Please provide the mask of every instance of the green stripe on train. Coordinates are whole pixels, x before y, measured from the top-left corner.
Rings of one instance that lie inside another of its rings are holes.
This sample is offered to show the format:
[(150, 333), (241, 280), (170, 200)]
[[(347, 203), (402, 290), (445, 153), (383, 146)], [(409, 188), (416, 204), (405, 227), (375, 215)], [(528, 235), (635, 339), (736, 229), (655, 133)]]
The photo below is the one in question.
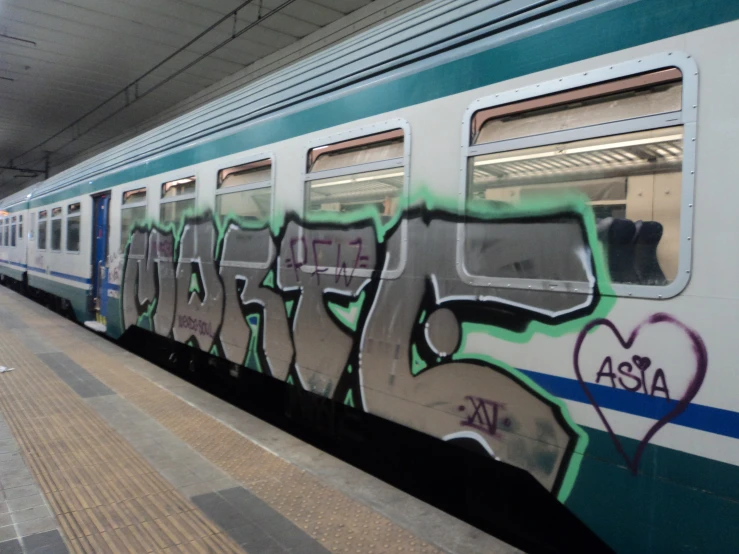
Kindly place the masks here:
[(120, 337), (123, 333), (120, 302), (118, 298), (109, 297), (107, 301), (106, 328), (106, 334), (116, 339)]
[(0, 274), (6, 275), (18, 281), (22, 281), (24, 272), (23, 270), (17, 269), (11, 266), (5, 265), (0, 264)]
[(73, 310), (78, 321), (83, 322), (89, 318), (88, 303), (89, 289), (84, 289), (65, 284), (34, 273), (35, 272), (28, 272), (28, 281), (30, 286), (34, 287), (67, 300), (71, 303)]
[[(107, 175), (97, 180), (81, 183), (64, 190), (30, 201), (30, 207), (37, 207), (102, 190), (121, 184), (246, 150), (259, 147), (330, 127), (488, 85), (616, 51), (739, 19), (739, 2), (723, 0), (642, 0), (504, 45), (401, 78), (379, 84), (305, 110), (252, 125), (243, 131)], [(26, 209), (25, 202), (8, 210), (10, 211)]]
[[(582, 462), (576, 483), (566, 505), (619, 554), (697, 554), (739, 553), (739, 533), (735, 530), (739, 518), (739, 467), (672, 449), (651, 444), (647, 446), (641, 459), (639, 476), (634, 476), (625, 466), (607, 432), (585, 427), (590, 439), (588, 450)], [(634, 452), (639, 441), (618, 436), (626, 452)]]

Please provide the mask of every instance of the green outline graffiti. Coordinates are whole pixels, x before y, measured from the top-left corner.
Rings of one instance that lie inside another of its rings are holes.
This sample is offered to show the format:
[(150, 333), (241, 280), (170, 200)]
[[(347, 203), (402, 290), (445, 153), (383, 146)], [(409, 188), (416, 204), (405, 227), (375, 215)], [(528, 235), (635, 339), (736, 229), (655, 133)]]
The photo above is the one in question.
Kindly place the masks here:
[[(345, 307), (333, 302), (327, 302), (327, 306), (331, 312), (335, 315), (338, 320), (349, 329), (354, 332), (357, 331), (357, 326), (359, 322), (359, 317), (366, 297), (364, 289), (362, 290), (359, 296)], [(353, 321), (348, 315), (353, 314)]]
[[(588, 321), (608, 315), (616, 301), (608, 275), (603, 250), (598, 239), (593, 211), (583, 196), (571, 195), (525, 201), (516, 205), (496, 205), (471, 201), (462, 206), (457, 199), (440, 197), (422, 185), (414, 194), (402, 199), (396, 213), (389, 221), (383, 222), (379, 210), (373, 205), (349, 212), (311, 212), (301, 221), (312, 225), (329, 224), (334, 226), (372, 223), (378, 244), (384, 244), (405, 217), (433, 217), (436, 212), (463, 222), (466, 216), (481, 222), (545, 217), (565, 213), (576, 214), (583, 223), (586, 243), (590, 251), (597, 304), (590, 313), (562, 322), (548, 322), (531, 319), (522, 331), (513, 331), (487, 323), (460, 320), (460, 341), (456, 351), (447, 356), (446, 361), (469, 362), (476, 360), (495, 366), (549, 403), (560, 415), (575, 442), (565, 468), (557, 496), (564, 503), (572, 491), (589, 439), (587, 434), (571, 417), (565, 403), (546, 391), (529, 377), (511, 366), (487, 354), (467, 351), (471, 335), (481, 334), (511, 343), (526, 344), (536, 335), (556, 337), (577, 333)], [(178, 254), (183, 233), (190, 220), (210, 220), (218, 231), (213, 260), (219, 260), (222, 254), (227, 233), (232, 226), (247, 230), (268, 230), (272, 248), (278, 249), (260, 286), (282, 293), (277, 283), (276, 264), (279, 259), (279, 244), (275, 240), (282, 240), (290, 220), (287, 214), (275, 210), (269, 221), (249, 221), (232, 214), (223, 217), (208, 211), (197, 212), (189, 208), (182, 214), (179, 222), (162, 225), (148, 220), (133, 224), (126, 248), (130, 246), (134, 231), (151, 231), (155, 229), (164, 235), (171, 233), (173, 237), (173, 265), (176, 269), (179, 263)], [(335, 319), (355, 336), (361, 325), (366, 325), (367, 310), (375, 298), (363, 288), (358, 294), (349, 298), (347, 303), (327, 300), (326, 306)], [(263, 373), (260, 338), (264, 323), (261, 313), (251, 313), (245, 317), (251, 333), (243, 363), (247, 367)], [(446, 363), (443, 357), (425, 360), (419, 352), (418, 344), (410, 344), (410, 373), (416, 377), (438, 364)], [(152, 330), (156, 303), (155, 298), (135, 324)], [(356, 403), (354, 386), (342, 389), (342, 403), (354, 407)], [(296, 299), (283, 297), (285, 310), (289, 320), (293, 315)], [(431, 314), (425, 307), (418, 316), (417, 325), (423, 325)], [(200, 285), (193, 273), (189, 293), (200, 292)], [(350, 362), (342, 374), (357, 379)], [(290, 370), (285, 381), (298, 387)], [(186, 344), (198, 346), (189, 339)], [(215, 355), (224, 354), (215, 348)], [(250, 323), (253, 317), (257, 318), (256, 323)]]

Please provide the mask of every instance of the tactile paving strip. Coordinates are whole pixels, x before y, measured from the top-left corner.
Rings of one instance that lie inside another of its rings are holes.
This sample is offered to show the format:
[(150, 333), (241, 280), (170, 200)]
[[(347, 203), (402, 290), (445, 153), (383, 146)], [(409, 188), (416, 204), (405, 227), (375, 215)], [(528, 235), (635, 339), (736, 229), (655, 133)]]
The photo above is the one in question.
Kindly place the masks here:
[[(239, 553), (243, 551), (203, 515), (199, 509), (181, 495), (52, 371), (10, 333), (0, 333), (0, 358), (5, 366), (14, 366), (16, 370), (2, 375), (0, 391), (0, 408), (21, 448), (25, 459), (50, 504), (71, 551), (79, 554), (118, 553)], [(22, 318), (25, 311), (13, 301), (14, 313)]]
[(275, 455), (169, 392), (88, 343), (86, 333), (70, 323), (53, 326), (35, 319), (36, 328), (42, 326), (45, 338), (54, 342), (58, 348), (113, 390), (156, 420), (229, 475), (246, 486), (250, 491), (332, 552), (352, 554), (391, 552), (433, 553), (439, 551), (382, 515), (348, 497)]

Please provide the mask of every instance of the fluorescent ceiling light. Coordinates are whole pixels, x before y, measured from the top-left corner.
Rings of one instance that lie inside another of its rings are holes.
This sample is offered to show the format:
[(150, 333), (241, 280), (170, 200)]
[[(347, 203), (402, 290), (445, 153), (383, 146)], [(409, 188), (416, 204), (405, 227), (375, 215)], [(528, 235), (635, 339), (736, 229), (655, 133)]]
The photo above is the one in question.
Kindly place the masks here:
[(513, 156), (488, 160), (482, 160), (474, 162), (474, 166), (480, 166), (497, 164), (518, 161), (537, 159), (559, 155), (563, 153), (563, 151), (549, 151), (539, 153)]
[(682, 139), (683, 135), (680, 134), (666, 136), (632, 140), (599, 145), (588, 146), (564, 150), (563, 153), (567, 154), (580, 153), (603, 150), (614, 148), (618, 148), (651, 144), (674, 141)]
[(318, 188), (337, 185), (346, 184), (353, 182), (353, 180), (351, 179), (347, 179), (345, 180), (341, 180), (328, 182), (326, 183), (313, 184), (312, 183), (311, 188)]
[(474, 166), (481, 166), (528, 160), (537, 159), (570, 154), (582, 153), (650, 144), (654, 144), (679, 140), (683, 138), (683, 134), (674, 134), (665, 136), (630, 140), (613, 143), (579, 147), (574, 148), (520, 155), (486, 160), (475, 161)]
[(404, 172), (393, 173), (389, 174), (372, 176), (366, 177), (356, 178), (355, 181), (360, 182), (376, 180), (395, 177), (404, 176)]
[(362, 182), (378, 180), (382, 179), (395, 177), (404, 176), (405, 172), (397, 172), (388, 174), (344, 179), (322, 183), (315, 184), (311, 184), (311, 188), (318, 188), (337, 185), (347, 184), (355, 182)]

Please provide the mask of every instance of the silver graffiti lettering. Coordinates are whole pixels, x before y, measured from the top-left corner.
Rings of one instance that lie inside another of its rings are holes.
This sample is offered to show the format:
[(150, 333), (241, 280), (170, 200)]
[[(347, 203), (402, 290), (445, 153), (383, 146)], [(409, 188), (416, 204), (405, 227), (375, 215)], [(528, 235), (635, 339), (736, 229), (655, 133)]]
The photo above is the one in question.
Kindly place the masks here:
[[(469, 320), (489, 326), (503, 325), (521, 333), (534, 318), (552, 324), (574, 316), (597, 300), (594, 263), (580, 217), (566, 211), (557, 216), (461, 221), (453, 216), (426, 217), (414, 212), (379, 241), (372, 221), (350, 225), (302, 223), (292, 215), (276, 237), (268, 227), (253, 229), (230, 223), (219, 244), (214, 221), (203, 216), (184, 223), (176, 253), (172, 234), (134, 232), (126, 259), (123, 288), (124, 326), (139, 325), (143, 314), (153, 316), (154, 331), (196, 347), (286, 381), (296, 374), (303, 388), (447, 440), (473, 440), (492, 456), (526, 469), (549, 490), (558, 490), (579, 436), (563, 412), (566, 408), (530, 385), (511, 369), (475, 358), (467, 359), (462, 349), (462, 324)], [(464, 337), (465, 349), (485, 351), (490, 336), (482, 332)], [(557, 286), (520, 287), (522, 279), (548, 275)], [(465, 226), (464, 265), (460, 265), (459, 223)], [(404, 244), (414, 245), (403, 257)], [(515, 288), (504, 284), (516, 280)]]
[(207, 351), (211, 349), (222, 318), (224, 308), (223, 287), (214, 263), (214, 255), (216, 244), (216, 230), (211, 220), (185, 224), (179, 244), (179, 255), (176, 273), (177, 317), (172, 332), (176, 341), (185, 342), (193, 336), (201, 349)]

